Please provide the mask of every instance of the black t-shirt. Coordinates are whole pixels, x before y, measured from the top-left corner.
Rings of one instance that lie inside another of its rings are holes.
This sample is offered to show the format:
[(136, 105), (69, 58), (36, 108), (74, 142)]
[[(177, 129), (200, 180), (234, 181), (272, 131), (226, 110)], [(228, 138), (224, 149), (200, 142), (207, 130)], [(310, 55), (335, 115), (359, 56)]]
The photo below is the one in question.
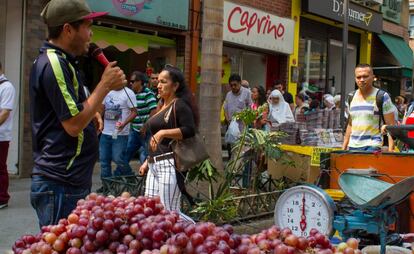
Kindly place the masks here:
[(65, 184), (87, 188), (91, 187), (93, 168), (98, 156), (98, 141), (96, 132), (92, 121), (77, 137), (73, 137), (66, 133), (61, 122), (77, 115), (83, 108), (82, 102), (86, 100), (83, 83), (77, 68), (77, 62), (72, 56), (61, 49), (49, 43), (45, 42), (38, 57), (33, 64), (30, 76), (30, 107), (32, 131), (33, 155), (34, 163), (33, 174), (39, 174)]
[(289, 92), (285, 92), (284, 94), (283, 92), (283, 97), (286, 103), (287, 102), (288, 104), (292, 104), (294, 101), (293, 102), (293, 97)]
[[(193, 137), (195, 134), (195, 124), (193, 114), (191, 109), (189, 105), (181, 99), (177, 99), (175, 103), (176, 123), (175, 122), (174, 112), (173, 107), (174, 107), (174, 103), (168, 107), (159, 112), (154, 115), (147, 121), (146, 125), (148, 126), (151, 133), (151, 136), (155, 134), (160, 130), (165, 129), (169, 129), (180, 128), (183, 136), (183, 139)], [(172, 151), (170, 144), (173, 139), (164, 138), (160, 144), (158, 144), (156, 151), (152, 151), (149, 146), (149, 156), (155, 156)]]

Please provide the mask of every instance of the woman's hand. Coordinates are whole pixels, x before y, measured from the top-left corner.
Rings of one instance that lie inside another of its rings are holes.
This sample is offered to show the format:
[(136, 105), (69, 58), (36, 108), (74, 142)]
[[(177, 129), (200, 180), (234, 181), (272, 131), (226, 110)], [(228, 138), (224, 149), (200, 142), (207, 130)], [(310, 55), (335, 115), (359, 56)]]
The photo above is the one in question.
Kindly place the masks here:
[(154, 151), (156, 150), (159, 143), (161, 143), (164, 137), (164, 132), (165, 131), (161, 130), (156, 133), (156, 134), (151, 137), (150, 142), (150, 146), (152, 151)]
[(148, 170), (148, 162), (146, 159), (145, 162), (140, 166), (139, 171), (139, 175), (143, 176)]

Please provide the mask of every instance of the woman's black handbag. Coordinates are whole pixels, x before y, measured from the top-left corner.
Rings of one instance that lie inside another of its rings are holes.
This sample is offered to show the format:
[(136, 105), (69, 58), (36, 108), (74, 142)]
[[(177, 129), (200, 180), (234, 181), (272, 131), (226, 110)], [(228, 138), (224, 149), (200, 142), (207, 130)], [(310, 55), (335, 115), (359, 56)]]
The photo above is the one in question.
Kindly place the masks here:
[[(191, 170), (192, 168), (209, 158), (205, 145), (203, 138), (197, 133), (196, 133), (194, 137), (188, 138), (181, 140), (174, 140), (171, 145), (175, 156), (176, 168), (178, 171), (182, 172)], [(175, 101), (173, 107), (175, 122), (175, 128), (178, 128), (177, 123), (175, 105)]]

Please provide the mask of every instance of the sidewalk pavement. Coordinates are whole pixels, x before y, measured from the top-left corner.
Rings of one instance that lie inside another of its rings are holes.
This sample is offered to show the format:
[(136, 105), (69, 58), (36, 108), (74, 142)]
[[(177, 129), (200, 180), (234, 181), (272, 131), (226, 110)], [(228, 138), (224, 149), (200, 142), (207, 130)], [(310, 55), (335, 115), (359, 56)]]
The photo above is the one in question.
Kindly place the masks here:
[[(26, 178), (20, 179), (10, 178), (9, 193), (11, 197), (8, 208), (0, 209), (0, 254), (9, 254), (13, 253), (11, 249), (15, 241), (21, 236), (25, 234), (35, 234), (40, 231), (36, 214), (30, 203), (30, 192), (31, 178)], [(101, 187), (100, 172), (100, 167), (98, 162), (95, 166), (92, 182), (92, 191), (94, 191), (100, 187)], [(131, 165), (135, 170), (139, 165), (135, 162), (131, 162)]]

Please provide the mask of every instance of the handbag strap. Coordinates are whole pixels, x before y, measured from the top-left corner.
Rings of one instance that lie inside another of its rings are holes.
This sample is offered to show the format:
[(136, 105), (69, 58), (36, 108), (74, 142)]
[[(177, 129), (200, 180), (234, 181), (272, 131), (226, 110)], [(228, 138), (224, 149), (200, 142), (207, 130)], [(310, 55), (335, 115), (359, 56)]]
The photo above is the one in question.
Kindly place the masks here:
[(174, 121), (174, 128), (177, 128), (178, 127), (177, 123), (176, 110), (176, 101), (178, 100), (175, 100), (173, 105), (173, 109)]

